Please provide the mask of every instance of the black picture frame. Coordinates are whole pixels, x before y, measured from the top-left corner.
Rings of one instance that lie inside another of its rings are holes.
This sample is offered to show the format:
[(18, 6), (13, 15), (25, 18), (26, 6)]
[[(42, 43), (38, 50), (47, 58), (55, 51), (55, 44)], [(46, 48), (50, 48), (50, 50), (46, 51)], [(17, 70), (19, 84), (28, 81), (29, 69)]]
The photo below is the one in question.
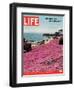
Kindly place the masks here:
[[(65, 84), (72, 84), (72, 6), (63, 6), (53, 5), (49, 5), (35, 4), (20, 3), (11, 3), (9, 9), (10, 7), (10, 24), (9, 22), (10, 28), (10, 60), (9, 67), (10, 71), (9, 75), (10, 73), (9, 85), (12, 87), (19, 87), (34, 86), (49, 85)], [(21, 83), (17, 84), (16, 82), (17, 80), (16, 74), (17, 76), (16, 63), (17, 59), (16, 55), (16, 51), (17, 43), (16, 44), (17, 34), (16, 30), (17, 26), (16, 28), (16, 23), (17, 17), (16, 19), (17, 15), (16, 17), (16, 11), (17, 7), (27, 7), (31, 8), (29, 7), (34, 8), (39, 8), (52, 9), (67, 10), (69, 10), (70, 23), (69, 26), (70, 24), (69, 28), (70, 26), (69, 31), (69, 36), (70, 34), (69, 41), (70, 47), (69, 48), (70, 52), (69, 53), (69, 67), (70, 65), (69, 70), (69, 80), (61, 81), (57, 81), (47, 82), (43, 82), (29, 83)]]

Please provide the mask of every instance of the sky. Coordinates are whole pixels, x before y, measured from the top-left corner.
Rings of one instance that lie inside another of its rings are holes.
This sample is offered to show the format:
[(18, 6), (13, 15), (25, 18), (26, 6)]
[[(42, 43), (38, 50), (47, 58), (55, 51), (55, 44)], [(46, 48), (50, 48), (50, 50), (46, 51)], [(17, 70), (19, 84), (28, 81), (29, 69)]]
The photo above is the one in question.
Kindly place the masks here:
[[(31, 15), (29, 14), (24, 14), (24, 16), (38, 16), (39, 17), (39, 21), (40, 25), (38, 26), (25, 26), (23, 25), (24, 30), (23, 28), (24, 31), (22, 32), (27, 33), (54, 33), (58, 31), (59, 29), (63, 29), (64, 17), (63, 15), (38, 15), (34, 14), (36, 15), (32, 14)], [(52, 20), (49, 19), (53, 18), (52, 19)]]

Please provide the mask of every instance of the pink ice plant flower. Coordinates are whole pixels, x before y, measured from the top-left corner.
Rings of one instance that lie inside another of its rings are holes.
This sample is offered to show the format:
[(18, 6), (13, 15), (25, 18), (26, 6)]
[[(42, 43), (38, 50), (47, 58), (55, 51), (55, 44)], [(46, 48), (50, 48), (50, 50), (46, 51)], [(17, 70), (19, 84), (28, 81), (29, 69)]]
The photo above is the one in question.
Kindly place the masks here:
[(23, 73), (28, 72), (36, 72), (40, 71), (38, 72), (43, 71), (58, 70), (63, 70), (63, 45), (62, 45), (57, 44), (59, 43), (59, 39), (54, 39), (49, 42), (50, 43), (40, 45), (40, 46), (35, 47), (30, 51), (26, 53), (23, 53)]

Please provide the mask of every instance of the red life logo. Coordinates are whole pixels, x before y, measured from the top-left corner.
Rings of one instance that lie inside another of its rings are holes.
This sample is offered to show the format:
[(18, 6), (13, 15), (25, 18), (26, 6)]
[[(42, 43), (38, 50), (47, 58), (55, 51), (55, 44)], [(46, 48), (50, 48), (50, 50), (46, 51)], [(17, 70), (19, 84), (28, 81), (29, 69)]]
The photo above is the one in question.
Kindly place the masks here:
[(37, 16), (24, 16), (23, 18), (23, 22), (24, 26), (39, 26), (39, 17)]

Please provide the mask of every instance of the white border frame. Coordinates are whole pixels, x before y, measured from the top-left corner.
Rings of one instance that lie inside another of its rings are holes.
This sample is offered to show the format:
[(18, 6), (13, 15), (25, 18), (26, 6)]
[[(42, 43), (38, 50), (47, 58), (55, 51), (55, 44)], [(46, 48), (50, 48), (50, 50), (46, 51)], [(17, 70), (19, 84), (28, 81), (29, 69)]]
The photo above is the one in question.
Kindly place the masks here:
[[(56, 9), (58, 10), (52, 9), (46, 9), (32, 8), (21, 7), (17, 7), (17, 20), (16, 18), (17, 22), (17, 50), (16, 48), (17, 52), (17, 60), (16, 65), (17, 63), (16, 67), (17, 65), (17, 83), (24, 83), (39, 82), (45, 82), (46, 81), (50, 82), (55, 81), (62, 81), (69, 80), (69, 10), (62, 10)], [(63, 54), (64, 56), (63, 60), (65, 60), (64, 65), (64, 74), (62, 75), (46, 75), (32, 76), (28, 77), (26, 76), (22, 77), (21, 74), (22, 70), (21, 72), (22, 68), (21, 70), (22, 65), (21, 67), (22, 64), (21, 57), (22, 59), (21, 55), (22, 57), (21, 52), (21, 48), (22, 50), (21, 46), (22, 48), (21, 43), (21, 36), (22, 38), (21, 34), (22, 36), (21, 30), (22, 26), (21, 23), (22, 19), (21, 21), (22, 17), (21, 19), (21, 13), (25, 12), (23, 13), (27, 12), (28, 13), (34, 13), (32, 12), (37, 13), (45, 13), (52, 14), (50, 13), (55, 14), (64, 14), (65, 16), (64, 31), (63, 29), (64, 37), (63, 35), (64, 41), (64, 50)]]

